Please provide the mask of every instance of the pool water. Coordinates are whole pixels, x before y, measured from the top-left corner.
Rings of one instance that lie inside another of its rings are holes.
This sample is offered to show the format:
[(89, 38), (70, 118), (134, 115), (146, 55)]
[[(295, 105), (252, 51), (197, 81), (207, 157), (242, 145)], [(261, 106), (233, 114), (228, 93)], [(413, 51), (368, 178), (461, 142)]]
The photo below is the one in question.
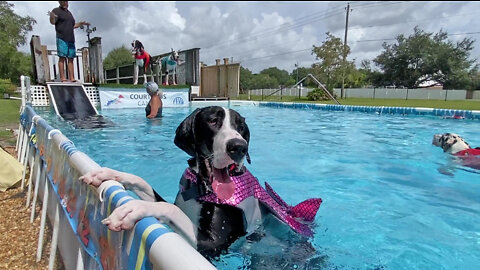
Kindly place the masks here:
[[(313, 256), (290, 263), (286, 258), (296, 257), (295, 251), (305, 247), (298, 244), (289, 249), (282, 247), (276, 257), (282, 258), (269, 264), (267, 259), (256, 260), (242, 248), (232, 248), (232, 252), (214, 262), (219, 269), (264, 269), (266, 264), (277, 269), (477, 269), (480, 259), (480, 172), (457, 164), (439, 148), (432, 145), (433, 134), (451, 132), (459, 134), (473, 147), (480, 146), (480, 121), (474, 120), (442, 119), (435, 116), (406, 116), (317, 110), (279, 109), (263, 107), (246, 106), (233, 108), (246, 118), (251, 134), (249, 150), (252, 163), (247, 167), (262, 182), (267, 181), (284, 200), (293, 205), (312, 197), (321, 197), (323, 202), (316, 217), (315, 235), (308, 246), (314, 249)], [(168, 201), (173, 202), (177, 191), (180, 177), (186, 167), (188, 155), (172, 144), (176, 127), (194, 109), (186, 108), (164, 108), (163, 119), (150, 121), (145, 118), (144, 111), (136, 109), (108, 110), (100, 112), (117, 125), (111, 128), (91, 130), (76, 130), (51, 114), (41, 114), (52, 126), (58, 128), (84, 152), (100, 165), (135, 174), (145, 179)]]

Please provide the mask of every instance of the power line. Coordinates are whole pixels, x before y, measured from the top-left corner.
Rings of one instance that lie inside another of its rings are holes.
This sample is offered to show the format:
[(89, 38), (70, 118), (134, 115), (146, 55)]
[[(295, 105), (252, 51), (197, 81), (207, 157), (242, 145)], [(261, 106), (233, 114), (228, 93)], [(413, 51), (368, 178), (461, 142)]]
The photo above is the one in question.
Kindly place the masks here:
[[(279, 33), (314, 22), (326, 19), (339, 14), (343, 13), (343, 9), (341, 12), (333, 12), (339, 7), (335, 7), (324, 13), (317, 12), (295, 20), (295, 23), (285, 23), (277, 27), (264, 30), (240, 39), (235, 39), (218, 44), (206, 49), (207, 51), (211, 48), (225, 46), (232, 42), (246, 40), (250, 40), (260, 35), (265, 34), (262, 38), (267, 34), (274, 34)], [(452, 17), (474, 15), (480, 12), (474, 12), (474, 13), (454, 15), (445, 17), (437, 17), (420, 20), (415, 20), (397, 23), (388, 23), (376, 25), (364, 26), (366, 27), (358, 26), (349, 27), (349, 29), (362, 29), (374, 27), (380, 27), (389, 25), (402, 24), (412, 22), (416, 22), (432, 20), (440, 20)], [(236, 57), (237, 59), (241, 59), (240, 62), (251, 62), (257, 60), (302, 52), (311, 50), (311, 48), (304, 49), (269, 55), (265, 56), (242, 59), (242, 57)], [(350, 6), (356, 9), (374, 8), (377, 7), (398, 4), (406, 1), (402, 1), (400, 2), (391, 2), (387, 3), (383, 2), (358, 4), (360, 2), (355, 2)], [(395, 40), (395, 38), (387, 38), (383, 39), (358, 40), (355, 42), (367, 42), (382, 41)], [(470, 32), (468, 33), (461, 33), (447, 34), (450, 35), (470, 35), (479, 34), (480, 32)], [(281, 46), (280, 44), (278, 45), (269, 45), (269, 49), (273, 46)], [(322, 15), (317, 17), (311, 17), (320, 14)], [(250, 51), (256, 51), (257, 49)]]
[(370, 3), (363, 5), (355, 5), (355, 3), (352, 3), (352, 8), (359, 9), (375, 7), (391, 5), (403, 3), (407, 2), (405, 1), (402, 1), (398, 2), (386, 2), (388, 3), (382, 2), (378, 2), (375, 4)]
[(247, 59), (243, 59), (238, 62), (249, 62), (253, 60), (263, 59), (266, 58), (270, 58), (272, 57), (286, 55), (300, 52), (312, 50), (312, 48), (309, 48), (300, 50), (285, 52), (277, 54), (270, 55), (259, 57), (251, 58)]
[[(344, 11), (333, 12), (333, 10), (337, 8), (332, 8), (332, 9), (311, 14), (301, 18), (294, 20), (298, 22), (292, 24), (290, 23), (285, 23), (277, 27), (268, 29), (252, 34), (248, 36), (234, 39), (214, 44), (210, 46), (206, 46), (205, 50), (209, 50), (214, 48), (228, 45), (234, 42), (247, 41), (260, 36), (265, 37), (269, 35), (280, 33), (295, 28), (316, 22), (322, 20), (327, 19), (338, 14), (340, 14)], [(321, 16), (316, 17), (312, 18), (307, 18), (319, 14), (317, 13), (322, 13)]]
[[(204, 49), (206, 52), (216, 47), (226, 46), (235, 41), (245, 41), (264, 34), (264, 38), (268, 34), (272, 35), (273, 34), (279, 33), (295, 28), (318, 21), (330, 18), (331, 17), (343, 13), (343, 11), (333, 12), (335, 10), (343, 4), (340, 4), (328, 10), (329, 11), (316, 12), (301, 18), (296, 19), (297, 23), (292, 24), (288, 23), (285, 23), (277, 27), (268, 30), (264, 30), (243, 38), (226, 41), (219, 44), (213, 45)], [(367, 8), (397, 4), (403, 2), (379, 3), (372, 4), (367, 2), (362, 5), (359, 5), (358, 2), (353, 4), (357, 8)], [(307, 18), (315, 16), (319, 13), (323, 15), (322, 17), (314, 18), (306, 20)], [(264, 57), (258, 58), (251, 58), (244, 61), (249, 61), (255, 59), (260, 59)], [(248, 52), (253, 52), (259, 49), (255, 49)], [(241, 59), (241, 56), (236, 56), (237, 59)], [(273, 57), (271, 56), (265, 56), (268, 57)], [(303, 49), (299, 51), (304, 51)]]
[(410, 20), (401, 22), (389, 23), (379, 24), (375, 25), (363, 26), (353, 26), (349, 28), (352, 29), (361, 29), (378, 27), (394, 25), (399, 24), (411, 23), (416, 22), (420, 22), (434, 20), (448, 19), (448, 18), (460, 16), (466, 16), (475, 15), (479, 13), (480, 13), (480, 12), (474, 12), (472, 13), (462, 14), (447, 16), (449, 17), (432, 17), (420, 20)]

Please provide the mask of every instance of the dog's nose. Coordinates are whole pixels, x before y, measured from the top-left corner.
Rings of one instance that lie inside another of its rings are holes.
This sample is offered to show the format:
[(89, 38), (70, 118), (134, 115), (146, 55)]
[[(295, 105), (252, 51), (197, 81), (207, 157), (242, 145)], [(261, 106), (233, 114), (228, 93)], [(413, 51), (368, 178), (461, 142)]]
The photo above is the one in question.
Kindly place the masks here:
[(248, 150), (248, 146), (245, 140), (235, 138), (229, 140), (226, 145), (227, 154), (235, 161), (238, 162), (247, 154)]

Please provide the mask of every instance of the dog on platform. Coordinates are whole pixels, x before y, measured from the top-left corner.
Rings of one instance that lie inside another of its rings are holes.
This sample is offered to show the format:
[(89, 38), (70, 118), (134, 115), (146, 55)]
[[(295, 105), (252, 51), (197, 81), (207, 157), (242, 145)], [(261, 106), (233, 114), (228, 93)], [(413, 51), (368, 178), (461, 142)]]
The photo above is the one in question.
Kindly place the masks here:
[[(163, 212), (175, 212), (177, 216), (168, 217), (183, 235), (187, 235), (203, 255), (210, 258), (215, 257), (226, 251), (238, 239), (243, 236), (258, 240), (263, 235), (257, 231), (264, 229), (267, 221), (276, 225), (268, 228), (283, 228), (282, 235), (289, 235), (284, 231), (289, 231), (303, 239), (313, 236), (312, 224), (322, 201), (320, 198), (309, 199), (295, 206), (290, 206), (265, 182), (265, 189), (244, 165), (245, 161), (250, 163), (249, 148), (250, 132), (244, 118), (236, 110), (215, 106), (211, 106), (197, 109), (181, 122), (176, 131), (173, 143), (192, 157), (188, 160), (188, 165), (180, 180), (180, 188), (175, 200), (174, 206), (168, 204), (158, 205), (154, 201), (165, 201), (140, 177), (104, 168), (81, 177), (84, 182), (96, 185), (107, 179), (114, 179), (135, 191), (142, 198), (151, 202), (129, 202), (115, 210), (104, 222), (111, 230), (130, 229), (136, 221), (147, 215), (165, 218)], [(186, 219), (178, 220), (178, 210), (166, 211), (164, 207), (178, 207), (188, 218), (190, 224), (184, 224)]]
[(138, 85), (138, 80), (139, 68), (142, 68), (143, 70), (144, 83), (147, 82), (147, 72), (149, 69), (152, 76), (152, 82), (153, 80), (153, 68), (150, 54), (145, 50), (143, 44), (138, 40), (134, 40), (131, 44), (132, 48), (131, 52), (135, 59), (134, 70), (134, 85)]
[(177, 85), (178, 83), (177, 72), (177, 68), (178, 66), (183, 64), (183, 61), (180, 60), (179, 53), (181, 51), (177, 51), (172, 48), (170, 54), (161, 58), (157, 60), (160, 67), (161, 75), (161, 81), (163, 85), (169, 85), (171, 80), (171, 85)]
[(480, 147), (472, 148), (460, 135), (453, 133), (446, 133), (442, 134), (434, 134), (432, 144), (439, 147), (443, 149), (443, 151), (452, 155), (459, 161), (461, 165), (469, 167), (480, 170)]

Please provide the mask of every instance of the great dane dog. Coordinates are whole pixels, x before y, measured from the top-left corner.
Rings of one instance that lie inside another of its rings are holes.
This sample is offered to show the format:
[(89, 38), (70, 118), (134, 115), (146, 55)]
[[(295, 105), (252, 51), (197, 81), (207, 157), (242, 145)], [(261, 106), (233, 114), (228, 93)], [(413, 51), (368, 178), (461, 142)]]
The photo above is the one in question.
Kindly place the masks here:
[(480, 147), (475, 148), (471, 148), (469, 144), (459, 135), (454, 133), (445, 133), (443, 134), (435, 134), (433, 138), (432, 144), (439, 147), (443, 149), (443, 151), (452, 155), (459, 161), (461, 165), (470, 167), (476, 169), (480, 170)]
[(179, 55), (179, 51), (177, 51), (172, 48), (172, 49), (171, 53), (167, 56), (158, 59), (159, 64), (161, 68), (160, 67), (161, 73), (161, 80), (162, 84), (167, 85), (169, 85), (171, 79), (172, 85), (178, 85), (177, 76), (177, 66), (181, 65), (184, 63), (180, 59)]
[[(145, 50), (143, 45), (139, 40), (135, 40), (131, 43), (132, 49), (132, 55), (133, 55), (135, 59), (134, 70), (134, 85), (138, 85), (138, 75), (140, 66), (143, 69), (144, 83), (147, 82), (147, 72), (150, 68), (150, 72), (152, 76), (153, 68), (150, 54)], [(152, 77), (152, 82), (153, 80), (153, 75)]]

